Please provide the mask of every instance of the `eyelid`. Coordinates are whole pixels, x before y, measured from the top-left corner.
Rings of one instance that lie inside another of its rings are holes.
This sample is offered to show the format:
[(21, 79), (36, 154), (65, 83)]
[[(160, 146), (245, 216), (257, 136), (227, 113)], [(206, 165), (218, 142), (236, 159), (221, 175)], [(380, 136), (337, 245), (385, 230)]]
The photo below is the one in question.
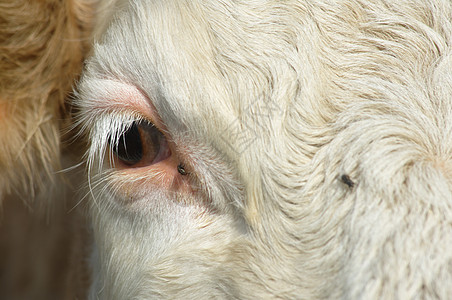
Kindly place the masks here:
[(88, 84), (84, 84), (84, 93), (83, 98), (90, 98), (89, 106), (85, 106), (88, 101), (82, 101), (80, 105), (85, 112), (93, 117), (113, 113), (111, 112), (138, 115), (140, 119), (144, 119), (155, 125), (162, 133), (166, 133), (167, 129), (151, 100), (142, 90), (134, 85), (106, 78), (98, 79), (90, 78)]
[[(120, 133), (121, 129), (135, 121), (146, 121), (153, 124), (164, 136), (169, 143), (173, 140), (151, 100), (141, 89), (132, 84), (125, 83), (114, 79), (106, 78), (85, 78), (80, 85), (78, 106), (80, 110), (78, 114), (78, 122), (81, 126), (81, 131), (88, 132), (92, 141), (107, 141), (111, 135), (115, 135)], [(88, 154), (88, 158), (90, 165), (96, 161), (99, 163), (99, 169), (104, 156), (108, 142), (102, 145), (97, 142), (91, 146)]]

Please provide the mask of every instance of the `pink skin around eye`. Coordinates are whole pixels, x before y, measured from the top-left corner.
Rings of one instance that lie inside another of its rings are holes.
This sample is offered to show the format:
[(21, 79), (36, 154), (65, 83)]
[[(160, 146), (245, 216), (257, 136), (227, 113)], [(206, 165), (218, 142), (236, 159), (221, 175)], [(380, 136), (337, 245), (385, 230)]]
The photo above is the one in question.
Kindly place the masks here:
[(156, 109), (152, 103), (138, 88), (122, 83), (114, 82), (114, 98), (112, 93), (108, 93), (105, 101), (99, 100), (95, 108), (102, 110), (120, 111), (136, 113), (153, 123), (159, 131), (163, 133), (165, 137), (162, 142), (159, 153), (152, 161), (144, 161), (131, 166), (124, 164), (116, 157), (114, 158), (117, 171), (118, 180), (131, 182), (126, 189), (129, 196), (135, 190), (151, 189), (156, 187), (179, 192), (193, 192), (188, 182), (187, 176), (182, 176), (178, 171), (178, 166), (181, 162), (176, 144), (172, 140), (166, 127), (157, 113)]

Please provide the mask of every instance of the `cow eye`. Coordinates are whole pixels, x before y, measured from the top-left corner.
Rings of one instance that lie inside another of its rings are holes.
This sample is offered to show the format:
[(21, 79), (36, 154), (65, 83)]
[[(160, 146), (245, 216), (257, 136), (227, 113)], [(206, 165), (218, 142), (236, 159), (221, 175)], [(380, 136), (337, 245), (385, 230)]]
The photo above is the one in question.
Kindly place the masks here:
[(116, 160), (129, 167), (136, 166), (150, 165), (166, 158), (169, 157), (170, 153), (165, 137), (152, 123), (145, 121), (138, 122), (133, 122), (131, 126), (119, 137), (117, 143), (112, 148), (113, 154)]

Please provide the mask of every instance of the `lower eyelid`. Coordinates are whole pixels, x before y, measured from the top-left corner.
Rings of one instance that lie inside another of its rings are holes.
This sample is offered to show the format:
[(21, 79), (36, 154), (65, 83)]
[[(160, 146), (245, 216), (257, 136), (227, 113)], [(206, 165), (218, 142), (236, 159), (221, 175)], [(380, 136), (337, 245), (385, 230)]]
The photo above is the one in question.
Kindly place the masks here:
[[(170, 176), (164, 171), (159, 171), (155, 170), (151, 176), (144, 176), (135, 170), (132, 172), (126, 171), (116, 171), (109, 179), (111, 185), (115, 187), (115, 194), (119, 195), (120, 202), (125, 205), (129, 206), (137, 201), (149, 201), (142, 195), (146, 195), (150, 190), (159, 191), (163, 193), (180, 193), (194, 195), (199, 192), (195, 189), (194, 189), (190, 182), (182, 178)], [(143, 209), (141, 205), (139, 209)]]

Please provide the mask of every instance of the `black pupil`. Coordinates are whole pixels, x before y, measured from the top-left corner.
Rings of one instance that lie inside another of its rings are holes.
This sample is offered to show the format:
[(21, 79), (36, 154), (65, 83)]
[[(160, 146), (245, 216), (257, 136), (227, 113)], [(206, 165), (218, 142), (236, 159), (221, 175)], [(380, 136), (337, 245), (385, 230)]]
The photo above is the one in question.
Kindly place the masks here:
[(133, 122), (131, 126), (119, 137), (117, 142), (113, 149), (114, 154), (124, 163), (130, 166), (138, 163), (144, 159), (146, 162), (151, 163), (157, 158), (160, 151), (160, 145), (164, 139), (163, 135), (153, 124), (146, 121), (139, 122)]
[(114, 152), (118, 157), (121, 160), (125, 163), (131, 165), (138, 163), (143, 157), (143, 153), (142, 142), (140, 132), (137, 124), (134, 122), (129, 129), (120, 136), (116, 147), (114, 147)]

